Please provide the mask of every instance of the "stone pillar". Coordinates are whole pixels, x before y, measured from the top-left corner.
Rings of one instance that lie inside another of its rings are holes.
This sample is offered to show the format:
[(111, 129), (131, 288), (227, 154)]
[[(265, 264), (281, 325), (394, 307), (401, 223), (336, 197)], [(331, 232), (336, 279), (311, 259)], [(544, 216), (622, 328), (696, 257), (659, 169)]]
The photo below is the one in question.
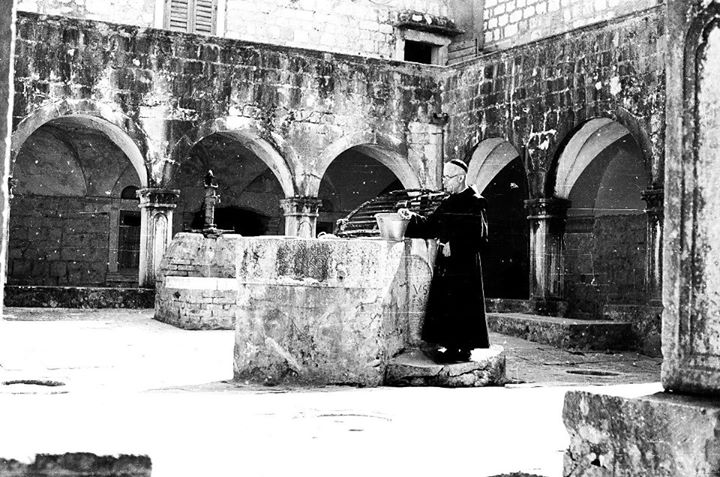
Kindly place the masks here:
[[(604, 476), (665, 477), (720, 476), (720, 298), (720, 164), (717, 159), (720, 154), (720, 18), (720, 3), (703, 0), (667, 0), (666, 36), (675, 40), (668, 42), (664, 58), (666, 73), (664, 204), (661, 233), (663, 246), (662, 287), (663, 308), (662, 325), (662, 383), (664, 391), (647, 396), (633, 397), (605, 394), (601, 391), (571, 391), (566, 394), (563, 418), (570, 437), (570, 445), (565, 456), (564, 475), (568, 477)], [(648, 200), (648, 210), (654, 209)], [(659, 207), (659, 196), (654, 201)]]
[(284, 212), (285, 220), (285, 235), (291, 237), (310, 238), (314, 238), (316, 234), (317, 219), (319, 214), (319, 209), (322, 202), (320, 199), (313, 197), (296, 196), (289, 198), (283, 199), (279, 202)]
[(140, 287), (154, 287), (157, 270), (164, 253), (172, 237), (173, 211), (176, 207), (180, 191), (157, 188), (147, 188), (138, 190), (138, 196), (140, 200), (141, 216), (141, 238), (140, 249), (139, 282)]
[(13, 98), (14, 94), (13, 73), (15, 46), (15, 29), (16, 7), (14, 0), (0, 0), (0, 25), (0, 277), (3, 281), (0, 285), (0, 317), (4, 298), (4, 285), (7, 273), (7, 256), (9, 211), (9, 180)]
[(664, 193), (664, 189), (648, 189), (642, 192), (642, 198), (648, 204), (645, 210), (647, 217), (646, 260), (646, 291), (649, 301), (659, 305), (661, 301), (662, 285), (662, 254), (663, 224), (664, 206), (663, 208)]
[(564, 292), (564, 276), (563, 243), (567, 209), (569, 208), (569, 201), (558, 198), (539, 198), (525, 201), (530, 229), (530, 299), (536, 312), (540, 314), (559, 315), (564, 314), (565, 304), (562, 300)]

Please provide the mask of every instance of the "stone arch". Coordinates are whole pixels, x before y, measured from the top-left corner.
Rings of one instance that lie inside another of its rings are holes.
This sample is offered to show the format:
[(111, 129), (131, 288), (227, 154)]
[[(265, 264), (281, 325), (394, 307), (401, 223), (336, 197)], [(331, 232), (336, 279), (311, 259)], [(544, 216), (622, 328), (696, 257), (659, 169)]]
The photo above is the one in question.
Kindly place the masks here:
[[(578, 128), (568, 139), (557, 160), (552, 189), (552, 194), (557, 197), (567, 199), (573, 187), (583, 173), (598, 154), (617, 140), (628, 135), (632, 136), (629, 130), (622, 124), (609, 118), (596, 118), (588, 121)], [(643, 166), (647, 167), (646, 161), (643, 161)]]
[(468, 167), (467, 180), (468, 185), (472, 184), (476, 186), (478, 191), (482, 192), (497, 174), (501, 171), (514, 160), (520, 157), (520, 155), (513, 145), (507, 141), (501, 138), (490, 138), (484, 140), (478, 144), (471, 156)]
[(353, 148), (374, 159), (392, 171), (405, 188), (421, 188), (421, 183), (417, 173), (411, 166), (407, 158), (407, 150), (402, 141), (392, 137), (372, 132), (362, 132), (352, 135), (346, 136), (327, 147), (320, 156), (316, 164), (314, 173), (308, 175), (304, 184), (306, 195), (313, 197), (317, 196), (322, 179), (331, 163), (344, 152)]
[(145, 156), (148, 150), (146, 134), (133, 120), (123, 114), (113, 110), (107, 106), (87, 100), (78, 101), (64, 100), (64, 101), (43, 106), (24, 118), (18, 125), (12, 135), (11, 158), (11, 172), (16, 156), (25, 142), (38, 128), (51, 121), (60, 120), (70, 120), (78, 123), (85, 127), (101, 131), (116, 145), (121, 149), (136, 170), (142, 186), (146, 188), (149, 184)]
[(172, 160), (167, 163), (163, 172), (163, 180), (165, 184), (170, 184), (175, 174), (182, 164), (189, 158), (190, 150), (203, 139), (214, 134), (222, 134), (230, 137), (240, 142), (268, 166), (278, 180), (286, 197), (295, 196), (297, 188), (295, 184), (293, 171), (297, 171), (299, 163), (292, 149), (276, 134), (267, 134), (257, 127), (256, 121), (246, 118), (238, 118), (230, 117), (211, 120), (206, 122), (193, 129), (180, 139), (173, 148), (171, 155)]

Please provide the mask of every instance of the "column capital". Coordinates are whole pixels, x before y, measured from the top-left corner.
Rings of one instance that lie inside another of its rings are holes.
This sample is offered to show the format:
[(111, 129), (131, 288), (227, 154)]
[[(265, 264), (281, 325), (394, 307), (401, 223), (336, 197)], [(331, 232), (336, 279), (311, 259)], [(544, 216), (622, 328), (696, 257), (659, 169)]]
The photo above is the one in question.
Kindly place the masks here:
[(550, 219), (557, 218), (564, 219), (567, 215), (567, 211), (570, 206), (571, 202), (566, 199), (553, 197), (549, 198), (538, 198), (525, 200), (525, 207), (528, 211), (528, 220), (537, 219)]
[(174, 209), (177, 205), (178, 199), (180, 195), (180, 191), (176, 189), (152, 188), (145, 188), (137, 190), (137, 195), (140, 200), (139, 208), (157, 208)]
[(647, 205), (645, 211), (649, 215), (661, 216), (664, 211), (664, 189), (660, 188), (650, 188), (641, 192), (642, 200), (646, 202)]
[(316, 197), (302, 196), (295, 196), (279, 200), (285, 217), (292, 216), (306, 216), (317, 217), (319, 214), (319, 209), (322, 203), (322, 200)]

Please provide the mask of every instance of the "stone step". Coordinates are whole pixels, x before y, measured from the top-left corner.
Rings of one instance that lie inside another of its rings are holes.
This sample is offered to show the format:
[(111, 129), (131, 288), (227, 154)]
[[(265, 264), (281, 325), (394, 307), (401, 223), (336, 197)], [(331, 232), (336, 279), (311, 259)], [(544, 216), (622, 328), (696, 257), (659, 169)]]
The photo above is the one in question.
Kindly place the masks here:
[(437, 364), (422, 351), (418, 349), (408, 350), (393, 358), (386, 369), (384, 384), (390, 386), (428, 386), (451, 387), (477, 387), (499, 385), (504, 385), (506, 381), (505, 370), (505, 355), (503, 347), (494, 344), (488, 349), (474, 350), (472, 357), (473, 361), (449, 364)]
[(631, 323), (619, 321), (601, 320), (583, 320), (535, 315), (520, 313), (487, 313), (487, 319), (489, 330), (499, 333), (522, 338), (534, 342), (551, 345), (563, 349), (610, 350), (624, 350), (633, 349), (635, 344), (635, 338)]

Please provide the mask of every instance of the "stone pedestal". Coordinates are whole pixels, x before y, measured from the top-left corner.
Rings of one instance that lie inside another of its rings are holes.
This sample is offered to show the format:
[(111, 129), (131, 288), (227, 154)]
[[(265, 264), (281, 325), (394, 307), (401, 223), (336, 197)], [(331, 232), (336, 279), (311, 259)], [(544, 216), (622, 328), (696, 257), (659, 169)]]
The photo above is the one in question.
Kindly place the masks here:
[(536, 313), (551, 315), (563, 315), (566, 304), (562, 301), (564, 291), (563, 237), (565, 229), (566, 213), (570, 203), (566, 199), (552, 198), (541, 198), (524, 201), (529, 214), (528, 218), (530, 226), (530, 298)]
[(298, 196), (280, 200), (280, 204), (283, 210), (285, 218), (285, 235), (291, 237), (310, 238), (314, 238), (316, 234), (317, 219), (319, 214), (319, 209), (322, 202), (319, 198)]
[[(663, 256), (662, 384), (666, 392), (632, 399), (575, 392), (567, 393), (563, 416), (572, 441), (565, 462), (565, 476), (691, 477), (720, 475), (720, 314), (720, 163), (717, 159), (720, 152), (720, 3), (701, 0), (668, 0), (667, 37), (681, 41), (669, 41), (666, 56), (667, 96), (664, 219), (660, 219), (659, 192), (647, 193), (649, 222), (649, 251), (662, 236)], [(653, 250), (649, 272), (654, 276), (658, 273), (657, 250)]]
[(173, 211), (176, 207), (180, 191), (156, 188), (146, 188), (138, 190), (138, 196), (140, 200), (141, 216), (141, 235), (139, 267), (139, 287), (154, 287), (156, 274), (160, 261), (172, 238), (172, 218)]
[(720, 426), (720, 404), (718, 400), (666, 393), (660, 393), (637, 398), (630, 398), (580, 391), (571, 391), (566, 394), (563, 415), (563, 419), (570, 437), (570, 446), (565, 456), (564, 477), (684, 477), (713, 476), (720, 475), (720, 437), (716, 431)]
[(648, 204), (645, 210), (647, 217), (646, 256), (646, 293), (650, 302), (656, 304), (661, 302), (662, 284), (662, 241), (663, 239), (664, 193), (663, 189), (649, 189), (642, 192), (642, 198)]

